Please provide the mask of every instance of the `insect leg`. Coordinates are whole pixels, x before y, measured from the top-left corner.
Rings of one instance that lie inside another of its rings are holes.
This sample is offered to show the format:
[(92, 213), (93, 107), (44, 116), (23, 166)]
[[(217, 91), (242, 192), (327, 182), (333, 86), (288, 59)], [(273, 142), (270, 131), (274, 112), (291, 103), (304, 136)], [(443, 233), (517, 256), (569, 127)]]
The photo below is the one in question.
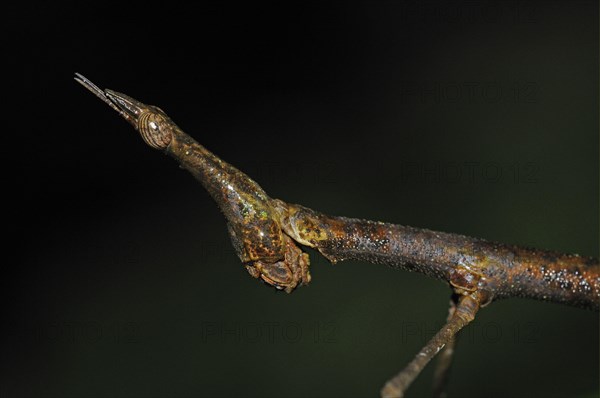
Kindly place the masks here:
[[(445, 391), (447, 384), (450, 369), (452, 364), (453, 356), (456, 346), (458, 337), (458, 333), (451, 338), (438, 355), (436, 366), (434, 373), (433, 386), (433, 398), (441, 398), (446, 396)], [(447, 319), (447, 323), (451, 320), (456, 310), (459, 296), (454, 294), (450, 301), (449, 313)]]
[(458, 299), (458, 303), (454, 312), (446, 323), (437, 333), (421, 350), (411, 362), (398, 374), (387, 382), (381, 390), (381, 394), (382, 398), (399, 398), (403, 397), (406, 390), (433, 357), (443, 348), (453, 340), (456, 333), (473, 320), (480, 306), (481, 298), (480, 293), (476, 291), (470, 294), (462, 296)]

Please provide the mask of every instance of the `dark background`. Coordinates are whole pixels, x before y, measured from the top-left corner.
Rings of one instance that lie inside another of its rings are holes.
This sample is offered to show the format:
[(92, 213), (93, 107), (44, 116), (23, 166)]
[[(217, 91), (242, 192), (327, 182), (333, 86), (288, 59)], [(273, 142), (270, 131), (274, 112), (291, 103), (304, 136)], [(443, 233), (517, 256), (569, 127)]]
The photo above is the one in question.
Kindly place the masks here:
[[(590, 256), (598, 256), (598, 2), (508, 2), (296, 3), (239, 6), (233, 3), (199, 3), (192, 8), (171, 3), (101, 6), (39, 4), (3, 9), (3, 59), (10, 72), (4, 75), (4, 159), (8, 161), (6, 227), (17, 240), (8, 247), (3, 279), (4, 293), (1, 396), (62, 397), (330, 396), (375, 397), (383, 383), (408, 363), (445, 318), (449, 291), (442, 283), (414, 274), (356, 261), (332, 266), (311, 251), (313, 283), (286, 296), (250, 278), (232, 251), (221, 214), (203, 188), (168, 158), (145, 145), (135, 131), (115, 113), (72, 80), (75, 71), (97, 83), (163, 108), (189, 135), (257, 180), (270, 195), (328, 213), (386, 221)], [(547, 303), (513, 299), (489, 305), (462, 336), (449, 389), (453, 397), (592, 397), (598, 394), (598, 313)], [(408, 397), (429, 396), (432, 366), (412, 386)]]

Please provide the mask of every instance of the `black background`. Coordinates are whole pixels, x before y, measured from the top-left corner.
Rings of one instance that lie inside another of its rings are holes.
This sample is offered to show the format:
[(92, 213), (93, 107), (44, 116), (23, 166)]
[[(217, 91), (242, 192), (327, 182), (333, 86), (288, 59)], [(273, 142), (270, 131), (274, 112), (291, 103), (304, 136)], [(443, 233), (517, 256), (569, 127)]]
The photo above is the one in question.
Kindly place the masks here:
[[(243, 396), (376, 396), (384, 381), (402, 368), (444, 321), (449, 291), (443, 284), (419, 275), (354, 261), (333, 266), (311, 251), (313, 282), (290, 295), (275, 292), (247, 276), (231, 248), (221, 214), (203, 188), (165, 156), (145, 145), (127, 123), (71, 79), (79, 71), (97, 84), (162, 107), (190, 136), (258, 181), (271, 196), (333, 214), (380, 220), (470, 235), (497, 241), (598, 256), (598, 4), (594, 2), (504, 2), (298, 3), (241, 5), (221, 2), (177, 5), (170, 2), (130, 5), (37, 4), (3, 10), (4, 110), (4, 158), (8, 161), (6, 227), (11, 237), (2, 279), (5, 291), (0, 396), (139, 397)], [(514, 299), (489, 305), (462, 336), (449, 389), (451, 397), (590, 397), (598, 395), (598, 316), (592, 312), (540, 302)], [(431, 366), (414, 383), (407, 396), (429, 396)]]

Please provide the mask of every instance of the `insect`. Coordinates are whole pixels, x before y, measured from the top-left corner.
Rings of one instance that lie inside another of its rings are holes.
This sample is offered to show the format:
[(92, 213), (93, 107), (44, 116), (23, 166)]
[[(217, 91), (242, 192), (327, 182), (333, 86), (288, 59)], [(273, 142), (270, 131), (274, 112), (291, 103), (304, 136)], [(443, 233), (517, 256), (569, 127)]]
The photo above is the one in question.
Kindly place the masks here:
[(474, 319), (479, 309), (496, 300), (513, 297), (531, 298), (598, 311), (600, 306), (600, 264), (598, 259), (497, 243), (460, 235), (380, 222), (326, 215), (300, 205), (269, 197), (259, 185), (244, 173), (217, 157), (184, 132), (158, 107), (144, 104), (126, 95), (110, 90), (102, 90), (78, 73), (75, 79), (118, 113), (134, 127), (148, 145), (169, 155), (201, 182), (224, 213), (234, 248), (243, 265), (251, 275), (278, 289), (288, 292), (311, 281), (308, 254), (301, 250), (303, 246), (314, 248), (333, 263), (349, 259), (389, 265), (394, 268), (419, 272), (447, 282), (452, 291), (448, 321), (402, 371), (386, 383), (380, 392), (383, 397), (401, 397), (431, 359), (439, 352), (441, 357), (434, 378), (434, 394), (442, 396), (454, 349), (455, 334)]

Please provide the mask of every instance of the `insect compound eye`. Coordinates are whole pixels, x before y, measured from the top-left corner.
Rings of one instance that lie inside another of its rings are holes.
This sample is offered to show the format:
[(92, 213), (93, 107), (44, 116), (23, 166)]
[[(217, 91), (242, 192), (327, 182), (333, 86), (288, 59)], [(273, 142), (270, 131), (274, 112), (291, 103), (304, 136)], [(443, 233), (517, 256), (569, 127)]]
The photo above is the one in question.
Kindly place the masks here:
[(157, 115), (151, 112), (146, 112), (140, 115), (139, 124), (139, 131), (142, 137), (147, 144), (156, 149), (163, 149), (167, 147), (171, 140), (171, 134), (168, 128), (166, 129), (161, 129), (161, 125), (164, 121), (159, 114)]

